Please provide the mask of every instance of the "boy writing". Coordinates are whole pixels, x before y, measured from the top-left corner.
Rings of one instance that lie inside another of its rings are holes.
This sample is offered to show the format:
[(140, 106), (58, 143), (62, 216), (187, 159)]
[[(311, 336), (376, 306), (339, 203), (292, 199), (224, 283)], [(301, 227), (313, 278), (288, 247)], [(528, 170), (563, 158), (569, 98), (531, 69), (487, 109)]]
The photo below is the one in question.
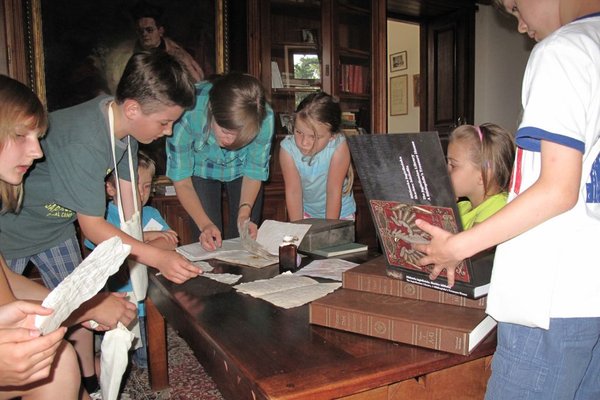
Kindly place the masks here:
[(523, 117), (516, 135), (517, 151), (507, 206), (493, 216), (469, 230), (454, 235), (420, 221), (417, 225), (432, 235), (430, 244), (414, 246), (427, 255), (420, 260), (421, 265), (434, 265), (430, 278), (434, 278), (446, 267), (450, 286), (457, 261), (498, 244), (486, 311), (498, 321), (498, 344), (492, 365), (492, 375), (488, 383), (486, 399), (600, 399), (600, 269), (597, 264), (597, 238), (600, 231), (600, 183), (597, 179), (600, 169), (598, 160), (600, 128), (600, 0), (498, 0), (499, 4), (518, 20), (518, 30), (538, 42), (531, 54), (525, 74), (522, 93)]
[[(15, 272), (22, 273), (28, 262), (32, 261), (39, 270), (46, 285), (53, 288), (82, 261), (73, 222), (77, 220), (84, 235), (96, 244), (116, 235), (132, 247), (131, 255), (139, 262), (155, 267), (168, 279), (176, 283), (181, 283), (199, 274), (200, 270), (174, 251), (164, 250), (135, 239), (104, 220), (105, 204), (104, 178), (116, 165), (122, 178), (119, 182), (123, 196), (124, 218), (129, 219), (133, 213), (133, 199), (129, 174), (127, 151), (137, 154), (137, 142), (148, 143), (172, 132), (173, 124), (185, 110), (194, 104), (194, 84), (186, 70), (171, 56), (162, 52), (134, 54), (127, 64), (117, 88), (115, 97), (101, 96), (80, 105), (51, 113), (48, 133), (41, 143), (46, 158), (36, 164), (25, 181), (25, 198), (19, 215), (7, 214), (0, 217), (0, 249)], [(91, 332), (81, 329), (70, 336), (72, 340), (76, 334), (75, 348), (80, 359), (84, 381), (89, 393), (97, 384), (94, 378), (94, 362)], [(115, 160), (112, 155), (111, 135), (115, 140)], [(111, 114), (115, 124), (109, 123)]]

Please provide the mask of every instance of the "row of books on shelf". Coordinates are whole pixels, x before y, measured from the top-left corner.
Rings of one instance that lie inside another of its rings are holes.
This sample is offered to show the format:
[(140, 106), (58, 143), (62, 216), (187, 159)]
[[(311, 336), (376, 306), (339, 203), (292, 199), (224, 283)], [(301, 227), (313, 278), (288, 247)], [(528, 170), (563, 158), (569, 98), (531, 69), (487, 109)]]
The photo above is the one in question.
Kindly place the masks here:
[(360, 65), (346, 64), (342, 64), (340, 74), (340, 88), (342, 92), (361, 94), (366, 94), (370, 91), (369, 80), (369, 68)]
[(310, 304), (310, 323), (384, 339), (468, 356), (495, 328), (497, 322), (485, 312), (494, 253), (488, 252), (465, 260), (456, 271), (456, 284), (449, 288), (445, 274), (433, 281), (429, 279), (429, 268), (417, 265), (422, 255), (411, 246), (415, 243), (425, 243), (430, 237), (415, 225), (414, 221), (419, 218), (453, 232), (461, 231), (454, 193), (446, 168), (444, 156), (437, 132), (422, 132), (413, 134), (391, 135), (360, 135), (348, 137), (348, 141), (354, 163), (365, 193), (384, 255), (344, 272), (342, 288)]

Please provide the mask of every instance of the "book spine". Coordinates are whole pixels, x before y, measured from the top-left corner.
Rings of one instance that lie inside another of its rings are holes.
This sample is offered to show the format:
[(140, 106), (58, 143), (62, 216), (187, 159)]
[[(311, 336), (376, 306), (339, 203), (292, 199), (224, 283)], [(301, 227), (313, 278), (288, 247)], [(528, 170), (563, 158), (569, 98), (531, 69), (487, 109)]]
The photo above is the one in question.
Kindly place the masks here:
[(463, 355), (468, 355), (468, 334), (461, 332), (399, 319), (378, 315), (374, 315), (363, 311), (343, 309), (313, 302), (309, 306), (309, 323), (345, 331), (431, 349)]
[(487, 296), (476, 300), (470, 299), (465, 297), (438, 290), (432, 289), (415, 284), (392, 278), (383, 276), (378, 276), (356, 272), (350, 270), (343, 273), (343, 287), (349, 289), (412, 299), (432, 302), (477, 309), (485, 309)]

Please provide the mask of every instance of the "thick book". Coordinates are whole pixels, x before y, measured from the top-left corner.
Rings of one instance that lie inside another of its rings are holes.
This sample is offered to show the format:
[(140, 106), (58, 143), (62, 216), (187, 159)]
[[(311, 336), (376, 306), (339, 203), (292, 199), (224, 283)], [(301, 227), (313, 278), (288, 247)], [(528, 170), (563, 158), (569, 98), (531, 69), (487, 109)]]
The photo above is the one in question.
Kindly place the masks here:
[(482, 257), (475, 269), (470, 259), (464, 260), (455, 271), (455, 284), (451, 289), (447, 284), (446, 270), (442, 271), (435, 281), (428, 279), (432, 266), (420, 266), (416, 263), (424, 255), (411, 247), (417, 243), (427, 243), (431, 237), (416, 226), (415, 221), (421, 219), (454, 233), (462, 230), (454, 191), (447, 170), (446, 161), (437, 132), (421, 132), (403, 134), (361, 135), (348, 137), (348, 142), (355, 166), (367, 199), (378, 237), (387, 260), (390, 276), (451, 293), (475, 299), (487, 294), (491, 275), (492, 257)]
[(342, 288), (309, 304), (309, 322), (313, 324), (426, 348), (464, 355), (470, 354), (480, 342), (494, 330), (497, 321), (485, 314), (483, 310), (449, 305), (358, 291)]
[(356, 253), (366, 251), (368, 250), (368, 246), (363, 244), (357, 243), (347, 243), (343, 244), (327, 247), (317, 249), (307, 252), (309, 254), (328, 258), (338, 256)]
[(457, 295), (444, 291), (436, 290), (395, 278), (389, 276), (387, 272), (387, 263), (384, 256), (380, 256), (350, 269), (344, 272), (342, 276), (343, 288), (374, 293), (445, 304), (484, 310), (487, 304), (487, 295), (476, 300)]

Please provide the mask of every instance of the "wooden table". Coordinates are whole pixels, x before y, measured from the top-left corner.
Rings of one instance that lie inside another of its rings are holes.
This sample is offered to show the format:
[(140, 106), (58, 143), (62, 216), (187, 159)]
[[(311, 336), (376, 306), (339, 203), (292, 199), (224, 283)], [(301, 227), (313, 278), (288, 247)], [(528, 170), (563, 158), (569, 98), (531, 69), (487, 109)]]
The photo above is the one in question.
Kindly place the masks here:
[[(168, 387), (165, 327), (164, 318), (186, 340), (205, 369), (214, 380), (225, 399), (321, 399), (340, 398), (356, 400), (361, 399), (482, 399), (489, 372), (490, 359), (495, 347), (495, 336), (488, 338), (468, 357), (434, 351), (312, 325), (308, 323), (308, 305), (287, 310), (276, 307), (265, 301), (238, 293), (230, 286), (203, 277), (195, 278), (181, 285), (173, 284), (161, 276), (151, 275), (147, 308), (151, 386), (156, 390)], [(242, 282), (271, 277), (278, 273), (277, 265), (261, 269), (231, 265), (211, 259), (216, 272), (228, 272), (243, 275)]]

